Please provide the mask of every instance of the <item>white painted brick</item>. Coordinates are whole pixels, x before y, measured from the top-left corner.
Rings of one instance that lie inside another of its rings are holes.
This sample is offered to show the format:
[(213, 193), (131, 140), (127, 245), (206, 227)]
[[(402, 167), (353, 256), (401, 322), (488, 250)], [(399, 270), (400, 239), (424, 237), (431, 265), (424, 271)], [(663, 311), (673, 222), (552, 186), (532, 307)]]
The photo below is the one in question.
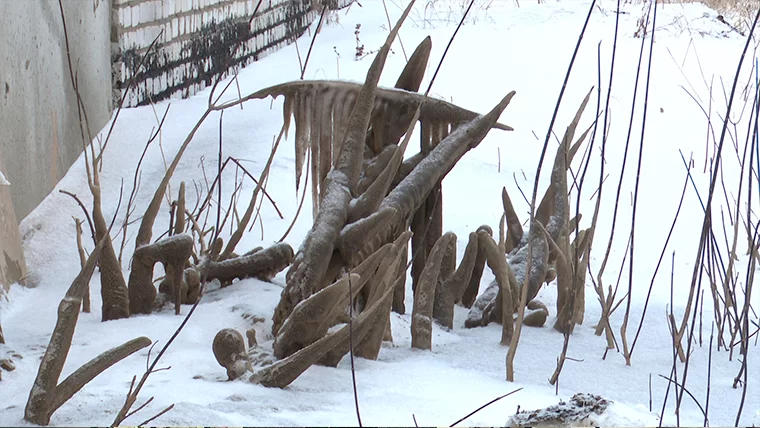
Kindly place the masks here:
[(170, 27), (166, 30), (171, 34), (171, 38), (174, 39), (178, 37), (179, 33), (178, 28), (176, 24), (176, 19), (172, 19), (171, 21), (167, 23), (168, 27)]
[(147, 47), (153, 40), (156, 37), (158, 28), (154, 26), (149, 26), (151, 27), (146, 27), (144, 33), (144, 44), (143, 46)]
[(118, 10), (118, 21), (122, 28), (126, 28), (130, 25), (127, 23), (127, 19), (126, 17), (127, 15), (124, 9), (120, 8)]
[(130, 33), (130, 46), (135, 47), (139, 47), (139, 34), (142, 30), (137, 30)]
[(152, 9), (152, 2), (145, 2), (140, 4), (140, 21), (144, 23), (152, 22), (154, 19), (154, 15)]
[(125, 32), (121, 34), (120, 39), (120, 44), (123, 50), (129, 49), (131, 47), (130, 40), (130, 34)]
[(138, 26), (140, 23), (140, 9), (139, 5), (135, 5), (130, 8), (131, 12), (131, 20), (132, 26)]

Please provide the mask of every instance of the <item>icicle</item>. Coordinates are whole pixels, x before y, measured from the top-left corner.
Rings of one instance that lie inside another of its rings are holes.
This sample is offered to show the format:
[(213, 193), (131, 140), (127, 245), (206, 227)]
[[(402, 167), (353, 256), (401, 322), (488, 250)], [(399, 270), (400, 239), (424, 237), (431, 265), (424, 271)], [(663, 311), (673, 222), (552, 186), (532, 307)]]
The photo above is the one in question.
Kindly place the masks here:
[(321, 97), (321, 90), (313, 90), (307, 104), (309, 125), (311, 154), (310, 161), (312, 196), (313, 218), (316, 218), (321, 198), (320, 195), (320, 173), (319, 169), (320, 159), (320, 132), (319, 125), (320, 113), (317, 105)]
[(291, 121), (291, 116), (293, 113), (293, 106), (294, 100), (297, 96), (298, 92), (290, 93), (284, 95), (283, 114), (283, 125), (285, 132), (285, 138), (288, 139), (288, 133)]
[(350, 92), (338, 90), (336, 93), (335, 103), (333, 104), (332, 119), (332, 128), (333, 136), (331, 152), (332, 158), (332, 165), (335, 166), (337, 162), (337, 156), (338, 150), (336, 150), (342, 143), (342, 136), (340, 133), (341, 126), (340, 122), (344, 116), (344, 111), (350, 108), (347, 104), (346, 100)]
[(309, 95), (306, 93), (300, 93), (294, 100), (294, 108), (296, 127), (295, 154), (296, 170), (296, 189), (298, 190), (308, 144), (309, 132), (309, 119), (306, 106)]
[(321, 119), (319, 133), (320, 133), (319, 146), (319, 177), (318, 177), (320, 189), (321, 189), (325, 179), (332, 166), (332, 153), (333, 141), (332, 118), (332, 109), (337, 93), (332, 90), (327, 90), (322, 96), (319, 115)]

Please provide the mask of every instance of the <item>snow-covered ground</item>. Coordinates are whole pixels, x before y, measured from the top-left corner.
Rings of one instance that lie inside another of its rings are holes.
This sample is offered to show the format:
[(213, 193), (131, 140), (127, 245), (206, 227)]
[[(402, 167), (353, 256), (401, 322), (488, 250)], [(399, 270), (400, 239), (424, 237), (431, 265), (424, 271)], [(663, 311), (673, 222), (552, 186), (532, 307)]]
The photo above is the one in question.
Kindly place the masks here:
[[(556, 287), (545, 287), (539, 296), (552, 312), (545, 328), (524, 328), (516, 358), (516, 383), (505, 382), (505, 347), (499, 345), (501, 326), (463, 329), (467, 309), (457, 307), (453, 332), (434, 327), (432, 352), (410, 349), (410, 315), (392, 314), (393, 344), (385, 343), (376, 362), (356, 358), (356, 378), (362, 421), (366, 425), (448, 425), (497, 396), (524, 388), (462, 422), (467, 425), (502, 426), (516, 410), (546, 407), (581, 391), (600, 395), (615, 402), (601, 423), (608, 425), (656, 425), (666, 390), (673, 356), (664, 310), (670, 299), (670, 256), (675, 252), (674, 285), (676, 318), (680, 320), (687, 297), (704, 212), (691, 185), (655, 284), (651, 301), (630, 367), (619, 352), (611, 351), (603, 361), (606, 340), (593, 334), (601, 309), (588, 279), (585, 322), (573, 333), (557, 393), (549, 383), (564, 337), (552, 329)], [(516, 185), (529, 196), (540, 151), (572, 52), (589, 8), (590, 1), (534, 2), (478, 2), (454, 42), (430, 93), (477, 112), (487, 112), (510, 90), (518, 92), (500, 120), (516, 128), (514, 132), (492, 131), (480, 146), (466, 155), (444, 181), (444, 228), (458, 234), (458, 255), (463, 254), (467, 234), (485, 223), (497, 230), (501, 211), (500, 188), (506, 186), (523, 221), (528, 209)], [(629, 343), (638, 326), (649, 284), (675, 212), (686, 173), (679, 151), (694, 158), (693, 179), (704, 198), (709, 176), (702, 169), (715, 150), (704, 146), (708, 120), (687, 90), (708, 109), (710, 84), (714, 85), (713, 120), (718, 132), (744, 39), (716, 19), (718, 13), (696, 4), (666, 4), (658, 13), (638, 206)], [(313, 366), (286, 389), (271, 389), (241, 381), (229, 382), (211, 352), (212, 337), (222, 328), (250, 329), (252, 316), (265, 320), (254, 325), (262, 346), (271, 346), (271, 317), (285, 281), (284, 271), (270, 283), (249, 279), (205, 295), (188, 324), (159, 364), (170, 369), (152, 374), (141, 396), (155, 400), (126, 423), (137, 424), (174, 402), (175, 408), (152, 423), (164, 425), (357, 425), (348, 357), (335, 368)], [(24, 357), (0, 381), (0, 425), (26, 425), (22, 411), (55, 322), (57, 304), (79, 269), (72, 216), (83, 217), (75, 202), (57, 191), (64, 188), (89, 201), (82, 156), (56, 188), (20, 225), (33, 288), (12, 287), (8, 301), (1, 303), (3, 329), (9, 346)], [(164, 172), (163, 152), (169, 161), (207, 106), (208, 90), (190, 98), (122, 111), (104, 159), (102, 179), (104, 215), (109, 219), (116, 209), (122, 179), (128, 196), (137, 162), (157, 119), (170, 107), (159, 143), (152, 145), (142, 165), (142, 185), (137, 196), (137, 213), (143, 211)], [(603, 204), (592, 254), (591, 271), (597, 273), (611, 231), (615, 189), (620, 175), (641, 38), (634, 38), (644, 5), (625, 5), (620, 24)], [(305, 78), (363, 80), (372, 55), (355, 62), (357, 24), (361, 24), (359, 38), (368, 53), (379, 49), (389, 29), (381, 0), (366, 0), (334, 15), (317, 37)], [(98, 272), (92, 279), (93, 313), (81, 315), (63, 377), (106, 349), (143, 334), (162, 346), (182, 320), (171, 311), (101, 323)], [(109, 425), (123, 403), (132, 377), (144, 373), (147, 349), (114, 366), (86, 386), (52, 416), (51, 425)], [(253, 101), (225, 112), (223, 124), (224, 154), (240, 158), (254, 175), (261, 171), (282, 121), (282, 99)], [(602, 86), (606, 91), (615, 18), (615, 1), (605, 0), (595, 7), (554, 129), (562, 134), (586, 93), (597, 84), (597, 47), (602, 57)], [(270, 245), (283, 235), (299, 206), (294, 184), (293, 131), (275, 157), (268, 188), (285, 218), (281, 220), (267, 201), (262, 208), (263, 225), (256, 225), (237, 247), (242, 250)], [(407, 54), (428, 34), (434, 40), (425, 89), (467, 1), (419, 2), (399, 34)], [(181, 180), (188, 182), (189, 206), (195, 205), (194, 181), (203, 186), (202, 163), (210, 182), (216, 168), (220, 117), (215, 113), (203, 124), (181, 161), (171, 184), (175, 196)], [(615, 284), (620, 273), (630, 223), (645, 81), (642, 73), (616, 235), (604, 284)], [(742, 391), (731, 386), (741, 364), (739, 356), (713, 352), (709, 416), (710, 425), (734, 425)], [(241, 94), (300, 77), (296, 48), (291, 45), (242, 70), (238, 76)], [(694, 345), (686, 388), (705, 405), (712, 301), (708, 291), (701, 334), (704, 346)], [(750, 348), (747, 396), (740, 425), (760, 425), (760, 353), (754, 341)], [(739, 166), (731, 140), (724, 150), (724, 177), (730, 198), (737, 192)], [(593, 212), (591, 194), (599, 177), (598, 140), (581, 203), (585, 225)], [(391, 87), (406, 62), (399, 41), (394, 43), (380, 85)], [(751, 101), (754, 85), (744, 91), (754, 59), (753, 46), (747, 59), (732, 117), (739, 121), (747, 92)], [(297, 249), (311, 224), (310, 200), (286, 241)], [(681, 406), (680, 423), (702, 426), (704, 415), (687, 396)], [(160, 235), (168, 223), (168, 206), (165, 201), (153, 234)], [(676, 424), (672, 390), (662, 424)], [(593, 122), (596, 91), (580, 125), (584, 129)], [(137, 227), (131, 227), (125, 252), (125, 275)], [(738, 128), (739, 150), (743, 150), (748, 111)], [(611, 318), (618, 340), (624, 304)], [(401, 11), (398, 0), (387, 3), (393, 23)], [(301, 57), (308, 49), (310, 35), (298, 39)], [(234, 186), (231, 170), (222, 189), (228, 196)], [(624, 265), (620, 289), (628, 288), (628, 264)], [(550, 178), (544, 169), (539, 190), (542, 194)], [(481, 284), (484, 288), (494, 277), (487, 268)], [(721, 192), (716, 197), (714, 212), (725, 202)], [(740, 237), (740, 254), (746, 253), (746, 238)], [(242, 194), (250, 195), (252, 184), (246, 181)], [(123, 220), (123, 204), (116, 223)]]

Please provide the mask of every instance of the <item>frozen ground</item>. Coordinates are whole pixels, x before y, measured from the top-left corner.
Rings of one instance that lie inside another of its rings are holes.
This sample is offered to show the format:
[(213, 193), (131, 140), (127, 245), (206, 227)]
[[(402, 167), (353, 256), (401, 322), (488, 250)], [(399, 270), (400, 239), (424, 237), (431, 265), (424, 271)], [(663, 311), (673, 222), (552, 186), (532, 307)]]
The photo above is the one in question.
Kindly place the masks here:
[[(664, 315), (670, 292), (670, 254), (675, 251), (674, 287), (677, 319), (685, 306), (703, 211), (691, 186), (657, 280), (631, 367), (613, 350), (604, 361), (605, 340), (592, 332), (601, 310), (588, 280), (585, 323), (575, 329), (557, 391), (548, 383), (562, 346), (562, 336), (550, 327), (525, 329), (516, 355), (516, 383), (505, 382), (505, 348), (499, 345), (500, 325), (468, 330), (462, 327), (467, 311), (457, 307), (454, 331), (435, 328), (432, 353), (410, 349), (410, 315), (392, 315), (393, 345), (385, 344), (377, 361), (356, 359), (356, 377), (363, 424), (372, 425), (413, 425), (446, 426), (495, 397), (518, 388), (524, 389), (465, 420), (466, 425), (502, 426), (516, 410), (545, 407), (584, 391), (615, 401), (604, 425), (657, 425), (667, 383), (657, 375), (669, 375), (672, 362), (670, 339)], [(486, 223), (497, 229), (501, 210), (500, 191), (506, 186), (523, 220), (527, 209), (515, 183), (529, 195), (540, 150), (572, 51), (588, 10), (589, 1), (523, 2), (521, 7), (502, 1), (476, 7), (454, 42), (431, 93), (478, 112), (486, 112), (511, 89), (518, 93), (500, 120), (515, 127), (515, 132), (493, 131), (480, 146), (466, 155), (444, 181), (444, 228), (457, 233), (460, 258), (469, 232)], [(725, 112), (724, 84), (728, 93), (744, 39), (716, 20), (716, 13), (698, 4), (669, 4), (659, 10), (640, 188), (629, 338), (638, 327), (646, 292), (676, 208), (686, 172), (678, 151), (694, 157), (693, 177), (702, 194), (706, 194), (708, 175), (702, 168), (714, 150), (704, 151), (707, 119), (684, 87), (707, 107), (711, 81), (714, 86), (713, 117)], [(174, 402), (174, 409), (153, 423), (165, 425), (357, 425), (348, 357), (337, 368), (313, 367), (284, 390), (230, 381), (211, 353), (212, 337), (222, 328), (250, 329), (252, 315), (266, 321), (254, 324), (261, 342), (271, 347), (271, 316), (285, 281), (283, 272), (271, 284), (249, 279), (205, 295), (192, 319), (161, 361), (169, 369), (152, 375), (141, 397), (156, 397), (146, 409), (126, 422), (136, 424)], [(2, 323), (9, 346), (22, 355), (14, 372), (4, 373), (0, 386), (0, 425), (24, 425), (23, 408), (54, 324), (57, 304), (79, 269), (72, 216), (82, 216), (74, 201), (56, 191), (65, 188), (88, 201), (84, 163), (81, 157), (48, 198), (21, 223), (23, 239), (34, 288), (12, 287), (8, 301), (2, 303)], [(128, 195), (136, 162), (157, 119), (171, 105), (159, 142), (170, 159), (206, 107), (207, 90), (189, 99), (122, 111), (104, 161), (102, 180), (105, 216), (113, 215), (122, 178)], [(317, 38), (305, 78), (363, 80), (372, 56), (356, 61), (355, 25), (361, 24), (359, 37), (367, 52), (378, 49), (388, 32), (381, 1), (369, 0), (337, 14)], [(615, 189), (620, 172), (641, 39), (634, 38), (643, 5), (626, 5), (620, 20), (621, 33), (611, 106), (612, 118), (607, 158), (609, 175), (591, 265), (596, 274), (609, 237)], [(98, 273), (92, 280), (93, 313), (81, 315), (63, 377), (100, 352), (143, 334), (162, 346), (182, 320), (171, 311), (101, 323)], [(56, 412), (50, 422), (55, 425), (109, 425), (124, 401), (132, 376), (144, 373), (146, 350), (107, 370)], [(282, 121), (282, 99), (254, 101), (224, 113), (224, 154), (244, 159), (253, 174), (260, 172)], [(607, 80), (615, 18), (614, 1), (603, 1), (595, 8), (554, 130), (561, 135), (584, 95), (597, 83), (597, 45), (601, 50), (603, 83)], [(286, 219), (280, 219), (268, 202), (262, 207), (263, 226), (256, 225), (237, 247), (243, 250), (275, 242), (287, 228), (297, 208), (292, 134), (276, 155), (268, 188)], [(461, 1), (420, 2), (399, 34), (408, 55), (425, 36), (432, 35), (433, 47), (425, 88), (462, 11)], [(723, 352), (713, 354), (709, 418), (711, 426), (734, 425), (742, 390), (731, 387), (741, 363)], [(216, 167), (219, 119), (213, 115), (197, 133), (171, 183), (175, 194), (180, 181), (203, 183), (202, 163), (210, 176)], [(291, 45), (242, 70), (238, 78), (242, 94), (299, 77), (297, 49)], [(626, 247), (641, 121), (639, 99), (621, 201), (621, 212), (605, 283), (615, 284)], [(694, 347), (687, 386), (702, 404), (706, 397), (708, 345), (712, 316), (707, 299), (702, 330), (704, 345)], [(741, 425), (760, 424), (760, 377), (757, 372), (758, 346), (750, 347), (748, 389)], [(154, 143), (145, 159), (137, 212), (143, 211), (165, 169), (160, 148)], [(405, 62), (400, 44), (395, 43), (380, 84), (392, 87)], [(296, 249), (312, 224), (308, 202), (287, 241)], [(726, 186), (738, 189), (738, 163), (731, 143), (724, 152)], [(687, 396), (681, 407), (681, 424), (702, 425), (703, 415)], [(539, 295), (555, 316), (555, 288), (549, 285)], [(590, 219), (592, 185), (586, 184), (581, 210)], [(165, 202), (153, 235), (162, 234), (169, 217)], [(663, 424), (676, 424), (671, 393)], [(595, 108), (595, 92), (581, 126), (590, 126)], [(623, 316), (624, 306), (611, 317), (617, 335)], [(590, 183), (599, 180), (597, 160), (589, 168)], [(131, 254), (136, 226), (131, 227), (125, 254)], [(392, 21), (400, 15), (400, 6), (388, 1)], [(304, 57), (310, 39), (308, 34), (297, 41)], [(543, 171), (540, 192), (547, 186), (549, 174)], [(229, 195), (233, 177), (230, 173), (224, 187)], [(494, 277), (486, 268), (482, 287)], [(628, 287), (626, 264), (621, 287)], [(724, 199), (716, 197), (715, 212)]]

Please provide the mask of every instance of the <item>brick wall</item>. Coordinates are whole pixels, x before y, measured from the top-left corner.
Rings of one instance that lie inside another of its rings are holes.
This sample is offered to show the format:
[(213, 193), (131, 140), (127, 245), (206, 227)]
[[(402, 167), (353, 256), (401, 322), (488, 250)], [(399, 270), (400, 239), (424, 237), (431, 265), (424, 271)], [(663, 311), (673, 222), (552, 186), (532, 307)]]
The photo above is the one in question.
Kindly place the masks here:
[[(186, 97), (206, 87), (221, 73), (225, 75), (232, 69), (246, 65), (279, 48), (301, 35), (322, 10), (322, 0), (263, 0), (256, 16), (249, 27), (248, 22), (259, 0), (112, 0), (112, 39), (114, 102), (118, 103), (130, 78), (134, 76), (135, 91), (130, 91), (124, 106), (143, 105), (172, 97)], [(157, 50), (149, 55), (145, 66), (137, 70), (140, 59), (156, 36), (158, 40)], [(331, 8), (347, 6), (352, 0), (331, 0)], [(238, 41), (243, 41), (231, 60), (230, 54)]]

